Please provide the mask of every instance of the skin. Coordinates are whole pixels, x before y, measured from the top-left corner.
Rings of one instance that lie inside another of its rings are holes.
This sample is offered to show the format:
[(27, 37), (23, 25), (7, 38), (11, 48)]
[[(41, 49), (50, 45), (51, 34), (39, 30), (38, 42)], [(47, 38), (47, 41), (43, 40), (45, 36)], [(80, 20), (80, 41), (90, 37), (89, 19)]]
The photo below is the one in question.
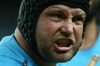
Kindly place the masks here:
[[(62, 5), (54, 5), (52, 6), (51, 6), (47, 8), (41, 13), (39, 18), (38, 21), (36, 31), (36, 38), (37, 42), (38, 50), (41, 56), (47, 60), (50, 60), (54, 62), (64, 62), (70, 60), (76, 53), (80, 46), (82, 39), (83, 26), (85, 18), (85, 14), (86, 15), (84, 11), (78, 8), (72, 8)], [(66, 39), (65, 41), (67, 41), (67, 39), (71, 39), (73, 41), (73, 45), (71, 49), (67, 50), (66, 52), (55, 49), (55, 44), (58, 44), (54, 42), (59, 39), (61, 38)]]
[(99, 55), (94, 55), (90, 61), (87, 66), (95, 66), (97, 62), (99, 59)]
[[(69, 61), (76, 53), (80, 46), (82, 41), (82, 37), (84, 21), (86, 16), (85, 12), (82, 9), (78, 8), (72, 8), (67, 6), (61, 5), (53, 5), (43, 10), (38, 19), (36, 29), (36, 36), (35, 36), (37, 44), (38, 51), (39, 53), (44, 59), (40, 58), (41, 57), (37, 55), (32, 49), (28, 48), (26, 40), (25, 40), (20, 31), (17, 27), (14, 34), (16, 40), (19, 44), (24, 50), (25, 52), (29, 54), (31, 58), (35, 60), (40, 66), (55, 66), (57, 62), (62, 62)], [(62, 42), (65, 42), (67, 46), (68, 42), (70, 45), (70, 49), (69, 46), (67, 47), (64, 45), (64, 47), (62, 46), (60, 46), (64, 43)], [(67, 50), (65, 49), (67, 48)]]

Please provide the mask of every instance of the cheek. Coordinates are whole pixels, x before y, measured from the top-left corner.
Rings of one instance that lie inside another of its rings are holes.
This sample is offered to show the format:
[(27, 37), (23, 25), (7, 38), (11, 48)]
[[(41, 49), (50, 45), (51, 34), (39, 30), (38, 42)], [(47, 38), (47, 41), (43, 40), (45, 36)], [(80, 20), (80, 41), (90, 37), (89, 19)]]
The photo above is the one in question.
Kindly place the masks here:
[(77, 41), (80, 40), (81, 42), (82, 38), (83, 30), (83, 26), (79, 26), (74, 28), (75, 32), (75, 37)]
[(50, 37), (54, 36), (55, 32), (56, 34), (57, 29), (57, 25), (51, 22), (50, 24), (50, 22), (48, 23), (42, 24), (41, 28), (40, 26), (40, 31), (44, 31), (42, 32), (44, 33), (46, 37)]
[(49, 36), (53, 36), (55, 33), (56, 29), (52, 24), (48, 24), (50, 25), (47, 25), (46, 32), (48, 37)]

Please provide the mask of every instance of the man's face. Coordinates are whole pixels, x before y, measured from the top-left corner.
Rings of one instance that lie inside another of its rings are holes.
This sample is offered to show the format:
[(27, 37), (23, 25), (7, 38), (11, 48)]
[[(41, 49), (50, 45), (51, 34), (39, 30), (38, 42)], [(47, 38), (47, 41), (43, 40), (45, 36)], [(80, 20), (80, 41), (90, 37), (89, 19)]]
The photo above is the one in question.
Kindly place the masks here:
[(82, 38), (83, 26), (86, 14), (85, 13), (82, 9), (78, 8), (72, 8), (62, 5), (53, 5), (51, 6), (50, 6), (43, 11), (40, 15), (37, 23), (36, 32), (36, 37), (37, 47), (39, 52), (42, 57), (49, 61), (58, 62), (64, 62), (69, 60), (75, 55), (79, 48), (81, 44)]

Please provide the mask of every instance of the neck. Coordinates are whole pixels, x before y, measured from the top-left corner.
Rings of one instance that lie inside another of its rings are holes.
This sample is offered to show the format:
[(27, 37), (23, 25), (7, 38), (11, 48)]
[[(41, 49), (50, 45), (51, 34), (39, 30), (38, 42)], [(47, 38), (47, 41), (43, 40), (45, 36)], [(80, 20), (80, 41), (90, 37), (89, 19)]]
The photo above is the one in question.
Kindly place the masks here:
[(15, 31), (14, 36), (16, 40), (22, 49), (35, 61), (36, 61), (37, 65), (42, 66), (56, 66), (56, 63), (47, 61), (40, 58), (37, 53), (33, 52), (35, 51), (30, 48), (29, 47), (26, 41), (22, 35), (19, 29), (18, 30), (18, 26)]

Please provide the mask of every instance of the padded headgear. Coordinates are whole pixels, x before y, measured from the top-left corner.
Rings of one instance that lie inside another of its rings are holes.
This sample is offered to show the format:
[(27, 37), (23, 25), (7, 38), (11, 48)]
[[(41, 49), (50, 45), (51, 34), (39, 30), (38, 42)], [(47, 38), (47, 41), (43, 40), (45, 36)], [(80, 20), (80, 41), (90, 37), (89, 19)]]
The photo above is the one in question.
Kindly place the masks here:
[(30, 48), (36, 51), (37, 53), (37, 49), (35, 35), (35, 31), (38, 18), (42, 11), (48, 7), (52, 5), (56, 5), (59, 4), (63, 5), (76, 7), (82, 9), (84, 11), (85, 11), (86, 14), (88, 14), (89, 9), (90, 5), (89, 4), (89, 0), (22, 0), (22, 2), (20, 6), (18, 20), (18, 27), (20, 30), (23, 36), (27, 42), (27, 43), (29, 47)]

